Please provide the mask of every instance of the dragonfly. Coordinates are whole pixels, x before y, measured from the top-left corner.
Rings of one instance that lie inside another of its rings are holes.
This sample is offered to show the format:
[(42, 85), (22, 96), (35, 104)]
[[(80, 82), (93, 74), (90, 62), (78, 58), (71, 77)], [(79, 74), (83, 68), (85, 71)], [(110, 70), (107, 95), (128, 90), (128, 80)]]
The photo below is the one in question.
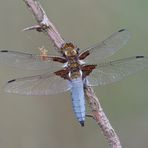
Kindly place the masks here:
[(126, 29), (122, 29), (112, 34), (106, 39), (103, 41), (85, 49), (80, 49), (72, 43), (68, 42), (63, 45), (59, 50), (61, 54), (54, 56), (47, 53), (45, 58), (41, 57), (40, 55), (8, 50), (0, 50), (0, 62), (12, 66), (19, 68), (30, 70), (39, 70), (46, 71), (42, 74), (37, 75), (9, 80), (4, 87), (4, 91), (8, 93), (12, 93), (26, 95), (34, 95), (39, 96), (56, 94), (68, 91), (70, 91), (72, 100), (72, 105), (74, 113), (78, 122), (83, 126), (84, 126), (86, 116), (85, 99), (84, 87), (89, 86), (97, 86), (106, 85), (120, 80), (127, 76), (132, 74), (148, 66), (148, 58), (144, 56), (135, 56), (112, 61), (106, 62), (101, 62), (106, 58), (113, 55), (117, 51), (126, 44), (130, 37), (130, 32)]

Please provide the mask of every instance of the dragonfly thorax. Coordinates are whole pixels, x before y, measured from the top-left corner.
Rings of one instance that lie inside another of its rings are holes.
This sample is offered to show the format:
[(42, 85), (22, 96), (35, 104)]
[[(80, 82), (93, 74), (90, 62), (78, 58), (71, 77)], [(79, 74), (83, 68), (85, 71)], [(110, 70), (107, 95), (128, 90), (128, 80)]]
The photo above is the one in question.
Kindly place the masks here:
[(73, 78), (71, 79), (76, 78), (77, 78), (81, 76), (81, 71), (80, 73), (81, 69), (80, 71), (80, 65), (78, 61), (78, 59), (77, 61), (74, 57), (73, 59), (69, 59), (68, 61), (67, 68), (69, 69), (69, 73), (70, 79)]

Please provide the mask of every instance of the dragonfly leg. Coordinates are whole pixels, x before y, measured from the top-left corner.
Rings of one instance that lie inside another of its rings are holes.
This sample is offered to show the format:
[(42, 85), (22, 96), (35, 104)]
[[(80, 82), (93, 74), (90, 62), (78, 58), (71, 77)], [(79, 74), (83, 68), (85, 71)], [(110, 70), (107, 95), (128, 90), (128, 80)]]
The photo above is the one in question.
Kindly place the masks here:
[(92, 114), (86, 114), (86, 117), (94, 118)]

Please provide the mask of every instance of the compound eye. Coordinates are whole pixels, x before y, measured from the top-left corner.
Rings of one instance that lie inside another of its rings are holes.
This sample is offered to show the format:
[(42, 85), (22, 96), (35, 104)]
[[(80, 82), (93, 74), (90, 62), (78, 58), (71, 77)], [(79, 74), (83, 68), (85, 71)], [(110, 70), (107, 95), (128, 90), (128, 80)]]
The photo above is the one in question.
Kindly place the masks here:
[(65, 55), (68, 56), (69, 56), (69, 51), (65, 51)]

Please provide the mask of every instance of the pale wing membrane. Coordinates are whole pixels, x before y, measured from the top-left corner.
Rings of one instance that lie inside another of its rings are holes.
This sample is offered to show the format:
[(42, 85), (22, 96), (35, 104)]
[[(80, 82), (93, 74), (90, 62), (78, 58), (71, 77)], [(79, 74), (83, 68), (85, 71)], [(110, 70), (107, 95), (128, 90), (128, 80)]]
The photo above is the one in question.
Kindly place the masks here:
[(81, 52), (80, 57), (83, 53), (88, 52), (89, 55), (84, 59), (85, 62), (90, 63), (99, 63), (97, 62), (112, 55), (126, 44), (130, 37), (130, 33), (125, 29), (121, 29), (123, 30), (119, 30), (119, 31), (114, 33), (105, 40), (87, 49)]
[(27, 95), (35, 95), (39, 96), (44, 95), (50, 95), (59, 93), (67, 91), (72, 88), (69, 82), (69, 81), (62, 78), (53, 74), (42, 74), (44, 75), (39, 75), (28, 77), (20, 78), (11, 80), (6, 84), (5, 89), (4, 87), (5, 92), (18, 94)]
[(38, 55), (26, 53), (15, 51), (1, 50), (0, 53), (0, 63), (3, 63), (13, 67), (29, 70), (47, 70), (47, 69), (52, 72), (52, 71), (57, 70), (61, 68), (63, 64), (58, 62), (53, 61), (53, 57), (52, 56), (48, 56), (48, 59), (44, 61), (44, 59), (43, 61), (40, 55)]
[(87, 84), (91, 86), (105, 85), (108, 84), (118, 81), (129, 75), (130, 75), (138, 71), (144, 69), (142, 68), (148, 67), (148, 58), (143, 56), (138, 56), (134, 57), (131, 57), (119, 60), (113, 61), (106, 63), (99, 64), (95, 70), (87, 77), (88, 82)]

